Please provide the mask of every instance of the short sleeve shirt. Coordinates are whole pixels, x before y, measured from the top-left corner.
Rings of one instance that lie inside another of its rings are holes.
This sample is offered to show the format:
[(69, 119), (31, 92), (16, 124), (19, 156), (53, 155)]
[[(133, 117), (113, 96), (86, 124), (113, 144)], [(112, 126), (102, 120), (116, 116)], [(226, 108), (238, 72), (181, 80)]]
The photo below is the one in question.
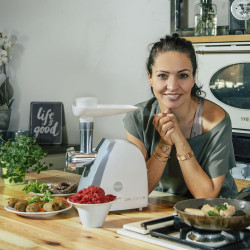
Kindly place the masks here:
[[(228, 171), (234, 167), (235, 167), (235, 162), (234, 151), (232, 141), (232, 130), (230, 117), (228, 113), (226, 112), (225, 118), (218, 124), (209, 131), (198, 136), (187, 139), (187, 140), (191, 147), (197, 160), (200, 165), (210, 178), (214, 178), (222, 175), (226, 175), (219, 197), (230, 198), (235, 198), (238, 192), (234, 180)], [(137, 104), (138, 109), (133, 112), (127, 113), (124, 119), (124, 127), (128, 132), (142, 141), (146, 148), (149, 157), (151, 156), (160, 140), (160, 136), (158, 132), (152, 124), (154, 115), (160, 112), (160, 108), (157, 100), (155, 97), (147, 101)], [(191, 196), (185, 183), (176, 155), (176, 149), (173, 147), (171, 154), (159, 183), (155, 190), (186, 196)]]

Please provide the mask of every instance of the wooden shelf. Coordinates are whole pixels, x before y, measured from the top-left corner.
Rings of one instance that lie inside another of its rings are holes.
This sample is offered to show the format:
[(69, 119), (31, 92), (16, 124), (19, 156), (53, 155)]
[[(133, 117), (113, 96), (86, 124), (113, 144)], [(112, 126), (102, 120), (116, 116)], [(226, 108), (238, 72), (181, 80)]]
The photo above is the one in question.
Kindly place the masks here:
[(250, 41), (250, 34), (245, 34), (247, 35), (229, 35), (213, 36), (209, 36), (191, 37), (184, 37), (185, 39), (190, 41), (193, 43), (209, 43), (226, 42), (243, 42)]

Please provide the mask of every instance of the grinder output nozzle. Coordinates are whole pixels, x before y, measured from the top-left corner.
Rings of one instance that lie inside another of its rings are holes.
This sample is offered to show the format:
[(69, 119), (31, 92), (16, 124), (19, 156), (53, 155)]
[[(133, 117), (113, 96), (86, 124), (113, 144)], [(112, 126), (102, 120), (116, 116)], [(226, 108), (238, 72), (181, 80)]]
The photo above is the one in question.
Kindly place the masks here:
[(66, 165), (69, 169), (74, 170), (77, 168), (86, 166), (87, 165), (91, 163), (93, 163), (96, 158), (97, 154), (97, 152), (87, 153), (76, 152), (74, 148), (75, 147), (71, 147), (67, 149), (66, 156)]

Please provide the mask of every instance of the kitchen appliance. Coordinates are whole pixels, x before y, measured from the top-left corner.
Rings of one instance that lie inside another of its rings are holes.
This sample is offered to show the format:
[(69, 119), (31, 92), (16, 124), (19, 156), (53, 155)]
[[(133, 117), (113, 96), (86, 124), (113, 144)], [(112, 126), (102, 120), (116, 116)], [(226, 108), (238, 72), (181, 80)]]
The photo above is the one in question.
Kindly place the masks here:
[[(189, 206), (197, 209), (200, 205), (210, 201), (213, 202), (217, 201), (221, 203), (226, 199), (199, 199), (197, 200), (193, 199), (191, 200), (186, 200), (176, 203), (175, 208), (178, 215), (174, 214), (173, 215), (146, 221), (142, 221), (126, 224), (122, 228), (117, 231), (117, 233), (125, 236), (144, 241), (171, 249), (192, 249), (196, 248), (201, 249), (250, 249), (250, 227), (245, 227), (249, 225), (250, 214), (249, 207), (250, 202), (239, 200), (229, 200), (227, 203), (236, 205), (236, 213), (246, 213), (246, 215), (235, 216), (236, 219), (229, 218), (207, 217), (210, 222), (204, 223), (204, 216), (188, 216), (188, 222), (186, 212), (184, 217), (181, 217), (181, 213), (184, 213), (183, 209)], [(243, 227), (241, 217), (239, 223), (236, 221), (242, 216), (249, 221)], [(211, 223), (211, 221), (215, 221), (220, 229), (209, 228), (210, 225), (215, 225), (215, 223)], [(233, 230), (229, 230), (226, 223), (231, 220), (230, 225), (234, 224)]]
[[(243, 230), (231, 231), (214, 231), (200, 230), (188, 225), (181, 220), (177, 215), (173, 215), (168, 217), (158, 218), (158, 221), (162, 220), (163, 222), (149, 225), (146, 230), (142, 225), (143, 223), (147, 225), (147, 221), (141, 221), (134, 223), (125, 224), (121, 230), (120, 228), (117, 232), (118, 234), (140, 240), (170, 249), (174, 249), (178, 250), (185, 249), (209, 249), (213, 250), (226, 249), (235, 250), (250, 249), (250, 229), (249, 227)], [(164, 222), (166, 226), (162, 226)]]
[(126, 140), (120, 139), (102, 139), (94, 151), (92, 146), (93, 138), (93, 117), (118, 114), (129, 112), (135, 110), (136, 106), (126, 105), (98, 105), (96, 98), (85, 97), (76, 99), (76, 105), (72, 105), (73, 114), (80, 119), (80, 152), (77, 152), (72, 148), (67, 149), (66, 158), (66, 166), (71, 169), (84, 168), (82, 174), (78, 187), (78, 191), (92, 185), (102, 187), (106, 194), (112, 194), (118, 197), (113, 204), (110, 211), (132, 209), (139, 208), (140, 210), (148, 205), (148, 191), (147, 172), (145, 160), (140, 150), (133, 144)]
[(206, 99), (207, 99), (219, 105), (229, 113), (232, 123), (233, 141), (236, 159), (239, 161), (250, 162), (250, 97), (250, 42), (226, 42), (224, 43), (207, 43), (193, 44), (197, 54), (198, 69), (197, 76), (197, 83), (202, 85), (202, 89), (206, 92)]

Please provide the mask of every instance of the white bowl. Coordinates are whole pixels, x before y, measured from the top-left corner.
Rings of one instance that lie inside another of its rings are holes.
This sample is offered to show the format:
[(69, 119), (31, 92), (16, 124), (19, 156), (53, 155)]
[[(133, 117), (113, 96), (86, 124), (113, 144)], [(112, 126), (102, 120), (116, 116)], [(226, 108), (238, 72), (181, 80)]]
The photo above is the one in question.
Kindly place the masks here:
[(105, 203), (95, 204), (84, 204), (74, 203), (70, 201), (67, 199), (68, 202), (74, 206), (77, 210), (82, 224), (86, 227), (93, 228), (102, 227), (102, 226), (104, 223), (105, 219), (109, 212), (112, 205), (113, 201)]

